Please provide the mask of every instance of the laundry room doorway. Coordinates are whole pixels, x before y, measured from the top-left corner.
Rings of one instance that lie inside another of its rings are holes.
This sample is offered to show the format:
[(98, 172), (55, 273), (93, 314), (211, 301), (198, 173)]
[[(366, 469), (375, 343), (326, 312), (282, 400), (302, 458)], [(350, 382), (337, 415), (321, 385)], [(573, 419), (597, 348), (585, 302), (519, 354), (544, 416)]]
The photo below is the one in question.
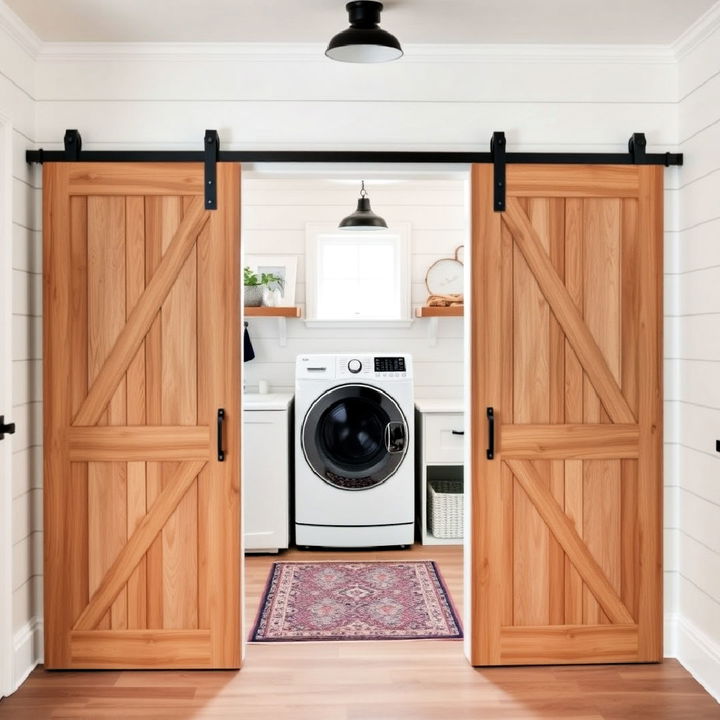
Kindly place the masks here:
[[(347, 652), (386, 652), (391, 641), (364, 646), (358, 639), (418, 638), (428, 648), (463, 657), (463, 642), (437, 643), (428, 638), (462, 638), (465, 495), (467, 373), (463, 290), (469, 276), (464, 254), (470, 238), (469, 167), (272, 165), (243, 167), (242, 204), (242, 259), (246, 280), (243, 317), (251, 359), (244, 363), (244, 516), (247, 664), (272, 654), (307, 656), (311, 646), (296, 640), (344, 640)], [(384, 227), (342, 227), (365, 200)], [(438, 603), (432, 608), (405, 602), (415, 591), (437, 593)], [(300, 626), (279, 626), (273, 612), (282, 606), (285, 619), (301, 620)], [(416, 625), (421, 615), (443, 615), (443, 620), (425, 628)], [(383, 590), (373, 584), (375, 564), (381, 569)], [(310, 605), (302, 602), (308, 586), (317, 597)], [(266, 284), (260, 300), (253, 283)], [(285, 641), (281, 648), (260, 646)], [(272, 527), (285, 524), (285, 534)]]

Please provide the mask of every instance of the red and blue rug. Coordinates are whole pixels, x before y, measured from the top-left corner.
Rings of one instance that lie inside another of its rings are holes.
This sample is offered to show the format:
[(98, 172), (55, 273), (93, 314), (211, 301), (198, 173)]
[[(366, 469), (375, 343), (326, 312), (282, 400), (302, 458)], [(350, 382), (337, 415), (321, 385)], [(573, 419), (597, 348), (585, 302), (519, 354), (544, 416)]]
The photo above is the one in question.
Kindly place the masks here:
[(462, 627), (449, 592), (434, 561), (384, 562), (332, 562), (276, 562), (272, 566), (256, 621), (249, 640), (257, 642), (440, 639), (462, 639)]

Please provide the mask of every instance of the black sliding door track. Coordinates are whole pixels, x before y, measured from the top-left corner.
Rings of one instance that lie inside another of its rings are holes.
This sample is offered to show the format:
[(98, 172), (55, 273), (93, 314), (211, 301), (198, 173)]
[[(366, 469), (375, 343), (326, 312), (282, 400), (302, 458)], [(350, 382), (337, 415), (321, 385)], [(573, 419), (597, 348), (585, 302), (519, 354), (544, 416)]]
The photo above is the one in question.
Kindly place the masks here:
[(495, 211), (504, 211), (505, 189), (504, 179), (506, 164), (585, 164), (678, 166), (683, 164), (683, 153), (645, 153), (646, 141), (644, 133), (634, 133), (628, 141), (628, 153), (565, 153), (543, 152), (505, 152), (506, 142), (504, 132), (493, 132), (489, 152), (401, 151), (230, 151), (219, 149), (220, 140), (216, 131), (206, 130), (202, 151), (126, 151), (82, 150), (81, 134), (76, 130), (67, 130), (64, 137), (65, 150), (47, 151), (42, 149), (26, 151), (26, 162), (31, 163), (61, 162), (196, 162), (205, 164), (206, 192), (206, 209), (213, 209), (215, 166), (216, 162), (263, 163), (372, 163), (395, 164), (493, 164), (495, 184)]

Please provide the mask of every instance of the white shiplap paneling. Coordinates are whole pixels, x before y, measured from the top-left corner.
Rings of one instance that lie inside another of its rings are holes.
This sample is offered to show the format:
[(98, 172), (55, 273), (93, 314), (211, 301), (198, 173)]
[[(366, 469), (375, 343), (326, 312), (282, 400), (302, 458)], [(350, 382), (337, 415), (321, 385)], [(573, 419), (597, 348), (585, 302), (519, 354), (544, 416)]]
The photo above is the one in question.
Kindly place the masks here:
[(678, 657), (715, 696), (720, 698), (720, 515), (720, 455), (715, 450), (715, 442), (720, 436), (720, 251), (720, 204), (720, 8), (716, 8), (716, 18), (707, 28), (702, 41), (682, 56), (679, 62), (680, 103), (678, 132), (687, 161), (680, 171), (680, 215), (678, 239), (677, 296), (679, 398), (678, 437), (679, 459), (678, 558), (679, 588)]
[(34, 81), (36, 68), (30, 35), (9, 21), (4, 8), (0, 10), (0, 112), (11, 122), (11, 227), (8, 236), (0, 239), (11, 246), (11, 350), (12, 366), (9, 370), (12, 378), (11, 405), (0, 410), (16, 423), (17, 433), (2, 441), (11, 453), (11, 477), (9, 486), (11, 495), (11, 578), (0, 581), (12, 590), (11, 629), (13, 635), (10, 648), (2, 647), (0, 652), (11, 657), (10, 686), (5, 688), (5, 678), (1, 679), (0, 695), (13, 689), (42, 657), (40, 631), (42, 611), (41, 596), (42, 515), (39, 465), (42, 421), (38, 364), (27, 360), (41, 358), (41, 310), (40, 201), (38, 171), (25, 164), (24, 154), (26, 149), (34, 146), (35, 120)]

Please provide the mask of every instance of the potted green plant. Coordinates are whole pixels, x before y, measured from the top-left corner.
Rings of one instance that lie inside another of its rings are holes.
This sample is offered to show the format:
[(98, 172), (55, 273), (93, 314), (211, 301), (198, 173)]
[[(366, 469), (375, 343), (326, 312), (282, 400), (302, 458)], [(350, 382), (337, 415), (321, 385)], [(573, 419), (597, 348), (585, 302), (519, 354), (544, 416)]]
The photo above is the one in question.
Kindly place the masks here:
[(257, 307), (261, 305), (263, 300), (263, 291), (271, 285), (273, 285), (282, 289), (284, 285), (283, 279), (279, 276), (273, 273), (255, 273), (251, 268), (246, 266), (244, 269), (244, 304), (248, 307)]

